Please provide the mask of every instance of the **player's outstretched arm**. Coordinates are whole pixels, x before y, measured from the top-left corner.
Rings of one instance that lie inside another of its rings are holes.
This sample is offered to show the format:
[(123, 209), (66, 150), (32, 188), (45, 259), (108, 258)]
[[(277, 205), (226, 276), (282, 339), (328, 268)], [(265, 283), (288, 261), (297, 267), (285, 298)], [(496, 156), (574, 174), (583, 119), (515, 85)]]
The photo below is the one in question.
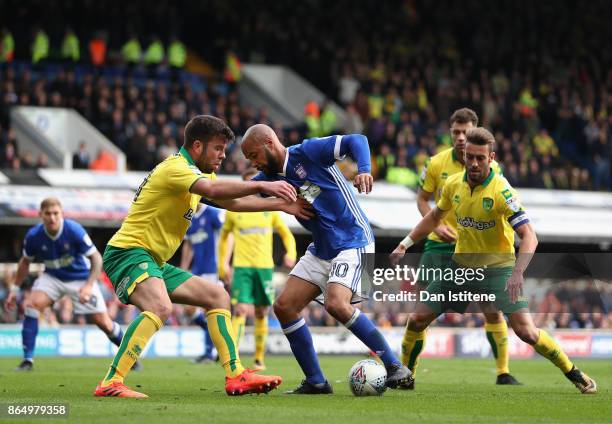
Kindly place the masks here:
[(516, 302), (521, 294), (524, 281), (523, 274), (530, 262), (537, 247), (538, 243), (537, 237), (535, 231), (530, 223), (526, 223), (514, 229), (521, 239), (521, 241), (516, 261), (512, 274), (506, 284), (506, 290), (508, 291), (511, 302)]
[(433, 231), (433, 229), (437, 227), (448, 211), (443, 211), (436, 206), (414, 227), (405, 239), (401, 241), (395, 249), (390, 255), (390, 260), (392, 265), (397, 265), (405, 254), (406, 250), (414, 244), (420, 241)]
[(313, 218), (315, 215), (311, 205), (305, 200), (300, 198), (293, 202), (289, 202), (285, 200), (276, 198), (264, 198), (257, 196), (247, 196), (242, 198), (227, 200), (217, 200), (216, 204), (230, 211), (243, 212), (272, 211), (282, 211), (295, 216), (298, 218), (307, 220)]
[[(419, 187), (417, 193), (416, 204), (417, 202), (417, 207), (422, 216), (425, 217), (431, 210), (429, 203), (433, 193), (424, 190), (423, 188)], [(434, 233), (439, 236), (443, 242), (450, 243), (455, 243), (456, 239), (456, 235), (453, 229), (443, 224), (441, 224), (434, 229)]]
[(193, 184), (189, 191), (216, 202), (220, 200), (235, 199), (256, 194), (261, 193), (280, 198), (293, 203), (297, 197), (295, 188), (288, 183), (283, 181), (276, 181), (272, 182), (262, 181), (242, 181), (220, 180), (210, 180), (205, 178), (201, 178)]
[(16, 294), (23, 281), (25, 280), (29, 272), (30, 260), (24, 256), (22, 256), (18, 263), (18, 265), (15, 277), (14, 284), (8, 286), (9, 292), (5, 300), (5, 309), (8, 310), (13, 308), (16, 297)]

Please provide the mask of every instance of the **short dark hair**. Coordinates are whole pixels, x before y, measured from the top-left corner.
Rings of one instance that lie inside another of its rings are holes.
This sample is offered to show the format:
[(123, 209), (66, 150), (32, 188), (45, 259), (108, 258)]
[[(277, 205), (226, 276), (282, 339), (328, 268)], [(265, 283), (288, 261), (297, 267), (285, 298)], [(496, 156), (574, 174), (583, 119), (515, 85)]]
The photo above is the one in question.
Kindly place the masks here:
[(455, 123), (464, 124), (471, 122), (474, 126), (478, 126), (478, 116), (475, 111), (469, 108), (462, 108), (457, 110), (452, 114), (450, 118), (450, 122), (451, 126)]
[(184, 144), (185, 148), (191, 148), (195, 140), (199, 140), (204, 143), (208, 143), (213, 138), (218, 137), (223, 138), (230, 143), (235, 140), (235, 136), (233, 132), (224, 121), (216, 117), (208, 115), (197, 115), (190, 120), (185, 127), (184, 136)]
[(489, 145), (489, 151), (492, 152), (495, 150), (495, 139), (492, 133), (485, 128), (481, 127), (474, 128), (470, 128), (466, 134), (467, 142), (477, 145)]

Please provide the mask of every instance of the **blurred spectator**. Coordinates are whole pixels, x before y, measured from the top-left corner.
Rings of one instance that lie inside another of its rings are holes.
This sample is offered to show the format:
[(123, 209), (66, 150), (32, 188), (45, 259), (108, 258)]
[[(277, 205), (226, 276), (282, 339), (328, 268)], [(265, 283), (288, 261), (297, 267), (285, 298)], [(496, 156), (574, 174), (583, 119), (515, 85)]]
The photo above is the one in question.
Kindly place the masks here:
[(89, 49), (90, 59), (91, 63), (95, 66), (103, 66), (106, 60), (107, 42), (105, 33), (101, 31), (97, 31), (92, 38), (89, 43)]
[(229, 84), (233, 91), (236, 86), (240, 81), (242, 77), (241, 62), (237, 54), (233, 50), (229, 50), (226, 54), (224, 76), (225, 81)]
[(127, 41), (123, 45), (121, 49), (121, 53), (123, 61), (129, 66), (127, 67), (132, 67), (136, 65), (140, 62), (142, 51), (141, 45), (135, 33), (131, 32), (129, 36)]
[(162, 43), (158, 36), (152, 36), (151, 41), (144, 53), (143, 60), (144, 64), (148, 67), (150, 71), (149, 76), (153, 78), (154, 73), (157, 68), (164, 60), (165, 53), (163, 44)]
[(90, 169), (96, 171), (117, 171), (117, 166), (115, 158), (111, 153), (103, 149), (100, 149), (96, 158), (92, 161), (90, 165)]
[(72, 28), (67, 28), (64, 37), (62, 41), (61, 50), (61, 59), (65, 61), (72, 62), (80, 62), (80, 44), (79, 40), (77, 36), (74, 32)]
[(89, 169), (90, 159), (89, 154), (87, 150), (85, 142), (80, 141), (78, 150), (73, 155), (72, 161), (72, 165), (73, 169)]
[(36, 168), (39, 169), (47, 168), (49, 165), (48, 160), (48, 156), (44, 153), (40, 153), (37, 160), (36, 164)]
[(41, 27), (35, 30), (33, 39), (31, 47), (31, 54), (32, 52), (31, 60), (33, 64), (37, 64), (41, 61), (47, 59), (49, 54), (49, 39), (46, 33)]
[(172, 37), (169, 44), (168, 49), (168, 63), (171, 68), (178, 69), (182, 69), (185, 65), (187, 55), (185, 46), (177, 37)]
[(306, 104), (304, 110), (305, 121), (307, 126), (307, 132), (306, 136), (309, 138), (319, 137), (322, 135), (321, 126), (321, 121), (319, 105), (315, 101), (311, 101)]
[(14, 53), (15, 45), (13, 36), (11, 32), (7, 28), (3, 28), (0, 32), (0, 66), (4, 66), (4, 64), (12, 62), (14, 58)]

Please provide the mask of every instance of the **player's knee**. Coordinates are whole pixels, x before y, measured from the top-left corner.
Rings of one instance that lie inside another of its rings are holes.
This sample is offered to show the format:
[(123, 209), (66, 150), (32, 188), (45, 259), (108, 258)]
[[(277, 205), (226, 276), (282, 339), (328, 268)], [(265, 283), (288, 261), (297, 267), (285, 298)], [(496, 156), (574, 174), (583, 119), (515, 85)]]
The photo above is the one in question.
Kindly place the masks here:
[(500, 323), (504, 320), (503, 316), (501, 312), (488, 312), (484, 314), (485, 316), (485, 321), (488, 323), (492, 324), (496, 324)]
[(410, 316), (409, 321), (407, 326), (410, 331), (419, 332), (426, 330), (430, 323), (430, 322), (425, 315), (414, 314)]
[(255, 316), (256, 318), (261, 319), (267, 316), (269, 307), (256, 307), (255, 310)]
[(291, 304), (281, 297), (276, 300), (273, 305), (274, 313), (281, 321), (295, 312)]
[(165, 302), (161, 301), (150, 308), (150, 311), (159, 317), (162, 322), (165, 322), (170, 316), (172, 312), (172, 305), (170, 301)]
[(514, 328), (515, 334), (523, 341), (528, 344), (533, 345), (538, 341), (539, 335), (539, 331), (535, 327), (527, 326), (519, 326), (521, 327)]
[(242, 317), (247, 315), (247, 307), (246, 305), (242, 303), (238, 303), (236, 306), (235, 311), (235, 315), (238, 316)]
[(209, 309), (230, 309), (230, 297), (226, 290), (225, 290), (220, 286), (215, 286), (215, 289), (210, 293), (211, 297), (210, 305)]
[(351, 305), (339, 299), (326, 299), (325, 304), (325, 308), (328, 313), (338, 320), (343, 323), (349, 320), (351, 317), (354, 309), (351, 306)]
[(28, 303), (30, 304), (25, 306), (28, 307), (35, 309), (41, 313), (43, 313), (46, 306), (46, 302), (45, 302), (41, 299), (39, 299), (35, 297), (33, 297)]

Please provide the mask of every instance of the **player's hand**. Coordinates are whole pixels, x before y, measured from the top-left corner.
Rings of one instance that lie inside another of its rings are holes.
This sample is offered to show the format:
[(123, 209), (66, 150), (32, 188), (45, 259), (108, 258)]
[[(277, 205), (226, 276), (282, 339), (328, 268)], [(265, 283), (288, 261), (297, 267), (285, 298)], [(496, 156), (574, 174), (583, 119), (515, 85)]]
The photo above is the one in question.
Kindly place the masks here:
[(511, 303), (517, 303), (518, 299), (522, 294), (522, 289), (524, 281), (524, 277), (523, 277), (522, 273), (517, 273), (513, 272), (508, 280), (506, 284), (505, 291), (508, 291)]
[(78, 293), (79, 295), (79, 302), (83, 304), (84, 304), (88, 303), (91, 299), (91, 295), (93, 286), (88, 284), (85, 284), (80, 288)]
[(265, 194), (283, 199), (289, 202), (295, 202), (297, 198), (297, 194), (295, 188), (290, 184), (284, 181), (276, 181), (272, 182), (262, 182), (261, 192)]
[(312, 205), (302, 198), (298, 198), (296, 202), (286, 204), (286, 205), (283, 211), (289, 214), (293, 215), (297, 218), (305, 220), (311, 219), (315, 217), (315, 213)]
[(395, 266), (398, 265), (401, 260), (404, 256), (406, 252), (406, 248), (403, 244), (398, 244), (398, 245), (393, 252), (389, 255), (389, 260), (390, 258), (391, 265)]
[(9, 311), (15, 308), (16, 302), (16, 293), (10, 290), (5, 300), (4, 307), (5, 311)]
[(287, 255), (284, 255), (283, 260), (283, 265), (287, 268), (293, 268), (294, 266), (296, 261), (292, 258)]
[(452, 228), (445, 225), (440, 225), (434, 229), (434, 233), (444, 242), (449, 243), (455, 243), (456, 239), (456, 234), (454, 230)]
[(354, 180), (353, 184), (357, 189), (360, 193), (364, 193), (368, 194), (372, 191), (373, 181), (373, 176), (369, 173), (361, 173), (356, 176)]

